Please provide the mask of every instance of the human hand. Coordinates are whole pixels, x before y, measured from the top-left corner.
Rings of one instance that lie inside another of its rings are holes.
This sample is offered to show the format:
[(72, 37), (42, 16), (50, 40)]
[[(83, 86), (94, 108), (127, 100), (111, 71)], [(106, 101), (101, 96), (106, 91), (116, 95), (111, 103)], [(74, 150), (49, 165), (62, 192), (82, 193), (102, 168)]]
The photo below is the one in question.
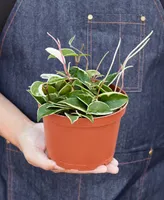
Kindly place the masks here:
[(27, 127), (18, 137), (18, 146), (23, 153), (28, 163), (36, 167), (39, 167), (45, 170), (51, 170), (56, 173), (62, 172), (67, 173), (108, 173), (117, 174), (119, 170), (118, 167), (118, 160), (114, 159), (107, 165), (102, 165), (98, 167), (94, 170), (90, 171), (67, 170), (64, 169), (59, 166), (55, 163), (55, 161), (49, 159), (46, 153), (46, 149), (45, 138), (43, 123), (34, 123)]

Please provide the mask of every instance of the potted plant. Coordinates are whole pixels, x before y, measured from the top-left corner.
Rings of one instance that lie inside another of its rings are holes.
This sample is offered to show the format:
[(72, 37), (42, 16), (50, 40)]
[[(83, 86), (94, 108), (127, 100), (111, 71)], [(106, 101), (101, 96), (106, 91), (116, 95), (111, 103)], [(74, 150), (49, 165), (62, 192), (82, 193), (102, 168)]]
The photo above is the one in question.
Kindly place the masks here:
[[(121, 66), (118, 72), (110, 73), (122, 40), (120, 39), (114, 54), (112, 62), (106, 75), (102, 75), (99, 71), (99, 67), (108, 53), (105, 54), (95, 70), (90, 70), (88, 63), (88, 55), (83, 53), (83, 46), (80, 51), (72, 45), (75, 38), (75, 36), (69, 40), (69, 44), (70, 48), (62, 48), (59, 39), (55, 39), (52, 35), (48, 34), (56, 43), (59, 49), (49, 48), (45, 48), (49, 55), (48, 59), (57, 59), (62, 63), (64, 71), (58, 71), (53, 74), (42, 74), (41, 78), (46, 79), (44, 82), (38, 81), (33, 83), (28, 91), (36, 101), (38, 104), (37, 119), (39, 122), (41, 118), (43, 118), (48, 156), (52, 159), (55, 160), (58, 165), (66, 169), (91, 170), (102, 164), (106, 164), (110, 162), (114, 155), (119, 129), (121, 119), (125, 112), (129, 99), (127, 94), (122, 90), (122, 86), (118, 87), (119, 80), (123, 79), (125, 70), (133, 66), (127, 66), (128, 61), (140, 51), (148, 42), (153, 32), (153, 30), (139, 45), (130, 52)], [(78, 66), (82, 55), (87, 60), (85, 70)], [(75, 57), (75, 64), (73, 67), (70, 62), (67, 65), (66, 58), (67, 56), (71, 56)]]

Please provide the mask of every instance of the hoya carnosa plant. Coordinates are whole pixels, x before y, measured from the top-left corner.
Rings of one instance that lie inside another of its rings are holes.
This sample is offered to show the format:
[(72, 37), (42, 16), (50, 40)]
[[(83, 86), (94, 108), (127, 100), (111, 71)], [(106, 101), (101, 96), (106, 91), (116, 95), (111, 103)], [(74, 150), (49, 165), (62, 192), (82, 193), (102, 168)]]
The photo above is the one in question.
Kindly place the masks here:
[[(115, 59), (121, 43), (121, 39), (120, 39), (114, 54), (113, 58), (106, 75), (100, 74), (99, 69), (101, 64), (109, 52), (108, 52), (103, 56), (95, 70), (90, 70), (89, 68), (88, 55), (83, 53), (84, 44), (80, 50), (74, 47), (72, 44), (75, 38), (75, 36), (69, 40), (69, 48), (62, 48), (61, 44), (59, 39), (55, 39), (52, 35), (48, 34), (55, 42), (58, 48), (58, 49), (50, 47), (46, 48), (46, 50), (49, 54), (48, 59), (58, 59), (62, 63), (63, 67), (63, 71), (54, 71), (57, 73), (51, 74), (41, 74), (41, 78), (45, 79), (45, 81), (37, 81), (33, 83), (28, 91), (37, 102), (39, 106), (37, 113), (37, 121), (46, 116), (56, 114), (61, 115), (65, 115), (73, 123), (80, 118), (86, 118), (92, 122), (94, 121), (94, 118), (102, 116), (109, 115), (117, 111), (121, 108), (128, 103), (128, 96), (122, 93), (124, 74), (125, 70), (134, 66), (127, 66), (128, 61), (138, 53), (148, 43), (153, 32), (153, 30), (148, 36), (131, 51), (122, 64), (118, 72), (112, 73), (111, 72)], [(81, 57), (85, 57), (86, 63), (85, 70), (81, 69), (78, 65)], [(71, 56), (75, 57), (75, 65), (66, 62), (66, 57)], [(118, 91), (118, 84), (121, 78), (122, 82), (122, 85)], [(110, 87), (112, 83), (116, 86)]]

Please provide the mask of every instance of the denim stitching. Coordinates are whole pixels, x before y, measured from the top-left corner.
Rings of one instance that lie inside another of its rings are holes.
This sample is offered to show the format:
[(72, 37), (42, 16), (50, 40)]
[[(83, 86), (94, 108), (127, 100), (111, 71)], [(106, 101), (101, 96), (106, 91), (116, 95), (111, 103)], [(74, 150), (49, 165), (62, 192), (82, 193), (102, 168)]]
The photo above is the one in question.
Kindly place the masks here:
[(160, 16), (162, 23), (164, 23), (164, 19), (162, 13), (162, 12), (159, 7), (156, 0), (154, 0), (154, 3), (157, 9), (159, 14), (160, 14)]
[(93, 53), (92, 49), (93, 51), (92, 47), (93, 49), (93, 45), (92, 41), (93, 43), (92, 32), (92, 24), (91, 22), (90, 29), (91, 41), (90, 40), (91, 48), (90, 46), (91, 58), (91, 67), (93, 70), (93, 58), (92, 55), (93, 57), (92, 51)]
[(11, 200), (11, 173), (10, 160), (9, 156), (10, 152), (8, 151), (7, 155), (8, 169), (8, 176), (7, 189), (7, 195), (8, 193), (7, 198), (9, 200)]
[(82, 175), (80, 173), (79, 177), (79, 181), (78, 190), (78, 200), (80, 200), (81, 192), (81, 187), (82, 179)]
[(87, 54), (89, 54), (89, 47), (88, 43), (89, 37), (88, 39), (89, 35), (88, 37), (89, 28), (89, 24), (87, 24), (87, 34), (86, 32), (87, 36)]
[[(130, 86), (123, 88), (126, 90), (128, 91), (126, 92), (142, 92), (142, 77), (143, 77), (142, 73), (143, 69), (142, 71), (143, 65), (139, 65), (141, 64), (142, 55), (141, 57), (141, 52), (139, 52), (138, 59), (138, 74), (137, 87), (128, 87)], [(145, 23), (140, 23), (140, 41), (141, 43), (142, 28), (143, 27), (145, 27)]]
[(143, 192), (143, 187), (145, 179), (145, 178), (147, 171), (148, 168), (151, 160), (151, 156), (149, 160), (147, 160), (143, 175), (141, 177), (140, 182), (140, 186), (139, 191), (138, 200), (141, 200)]
[[(145, 56), (145, 50), (143, 47), (142, 54), (142, 61), (141, 74), (141, 83), (140, 81), (141, 87), (143, 84), (143, 78), (144, 70)], [(146, 32), (146, 22), (145, 25), (143, 28), (143, 33), (142, 33), (144, 38), (145, 38)], [(142, 87), (140, 88), (142, 89)]]
[[(119, 38), (123, 39), (122, 38), (122, 33), (121, 26), (121, 22), (119, 25)], [(121, 48), (119, 48), (119, 68), (120, 66), (121, 61), (120, 60)], [(120, 23), (121, 21), (121, 13), (120, 15)]]
[[(140, 160), (142, 159), (128, 162), (124, 162), (118, 164), (120, 165), (123, 165), (137, 163), (138, 162), (142, 162), (146, 160), (149, 160), (151, 158), (149, 157), (144, 159)], [(6, 150), (11, 151), (17, 153), (23, 153), (21, 151), (15, 150), (8, 148), (6, 148)]]
[(130, 24), (141, 25), (145, 25), (143, 23), (135, 22), (114, 22), (100, 21), (93, 21), (89, 23), (96, 24)]
[(3, 48), (3, 45), (5, 41), (7, 34), (11, 26), (12, 25), (18, 11), (23, 1), (24, 0), (21, 0), (16, 10), (13, 15), (9, 24), (5, 32), (4, 33), (4, 37), (3, 35), (2, 41), (0, 47), (0, 56), (1, 56)]
[[(139, 59), (138, 64), (139, 68), (138, 66), (138, 84), (137, 85), (138, 89), (142, 89), (140, 88), (141, 86), (140, 81), (141, 83), (141, 76), (140, 78), (142, 65), (140, 68), (140, 66), (141, 52), (141, 50), (138, 55)], [(140, 25), (140, 43), (141, 41), (142, 28), (141, 27), (143, 26)]]
[[(11, 197), (11, 200), (13, 199), (12, 194), (12, 189), (13, 177), (13, 173), (12, 168), (10, 168), (11, 170), (11, 185), (10, 183), (11, 187), (11, 191), (10, 189), (11, 196), (10, 194)], [(11, 164), (11, 153), (9, 151), (9, 158)]]
[(130, 164), (134, 164), (140, 162), (147, 161), (145, 160), (150, 160), (150, 157), (147, 158), (138, 160), (137, 160), (129, 162), (125, 162), (119, 163), (119, 166)]

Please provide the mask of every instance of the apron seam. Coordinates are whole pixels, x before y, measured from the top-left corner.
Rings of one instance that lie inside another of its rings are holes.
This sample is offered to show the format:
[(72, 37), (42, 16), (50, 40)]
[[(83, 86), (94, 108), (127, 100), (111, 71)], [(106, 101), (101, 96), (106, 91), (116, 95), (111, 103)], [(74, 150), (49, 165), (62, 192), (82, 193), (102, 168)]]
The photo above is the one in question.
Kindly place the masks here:
[(2, 40), (0, 46), (0, 57), (2, 54), (3, 46), (8, 32), (10, 28), (13, 23), (18, 11), (19, 11), (19, 9), (23, 1), (24, 0), (21, 0), (20, 3), (19, 3), (17, 8), (13, 14), (13, 16), (12, 16), (10, 21), (7, 27), (6, 28), (6, 29), (2, 38)]
[(82, 179), (82, 175), (80, 174), (79, 178), (78, 191), (78, 199), (76, 200), (80, 200), (81, 198), (81, 187)]
[(149, 166), (152, 158), (152, 156), (150, 156), (146, 163), (146, 165), (144, 169), (144, 171), (141, 177), (140, 176), (140, 181), (139, 194), (137, 200), (141, 200), (142, 199), (143, 189), (144, 184), (147, 172)]
[(158, 5), (156, 0), (153, 0), (156, 7), (160, 16), (162, 22), (164, 25), (164, 20), (162, 12)]
[(7, 183), (7, 200), (12, 200), (12, 195), (11, 190), (12, 192), (11, 188), (12, 182), (12, 178), (13, 174), (12, 176), (12, 170), (10, 166), (11, 160), (10, 155), (10, 151), (8, 151), (7, 154), (7, 158), (8, 166), (7, 164), (8, 168), (8, 172)]

